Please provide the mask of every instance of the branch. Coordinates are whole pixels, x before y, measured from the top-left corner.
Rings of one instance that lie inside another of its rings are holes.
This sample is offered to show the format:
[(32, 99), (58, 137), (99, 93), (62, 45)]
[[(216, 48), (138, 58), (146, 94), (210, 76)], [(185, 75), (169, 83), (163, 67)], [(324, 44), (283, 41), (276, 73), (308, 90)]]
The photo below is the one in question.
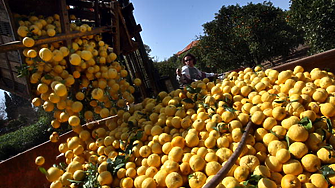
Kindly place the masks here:
[(251, 121), (249, 121), (243, 134), (240, 142), (234, 153), (232, 155), (227, 161), (225, 164), (218, 172), (208, 183), (203, 186), (203, 188), (212, 188), (217, 186), (223, 179), (235, 163), (237, 159), (241, 153), (243, 149), (246, 144), (247, 137), (253, 124)]

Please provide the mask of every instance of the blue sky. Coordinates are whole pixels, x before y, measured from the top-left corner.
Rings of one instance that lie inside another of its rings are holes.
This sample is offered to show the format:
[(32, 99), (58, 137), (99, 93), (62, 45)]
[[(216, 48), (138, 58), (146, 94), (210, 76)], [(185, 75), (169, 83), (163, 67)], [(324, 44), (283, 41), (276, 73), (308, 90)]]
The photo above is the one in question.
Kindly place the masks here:
[[(206, 0), (208, 1), (200, 0), (130, 0), (134, 6), (134, 14), (136, 22), (141, 25), (142, 29), (141, 35), (144, 43), (148, 45), (152, 50), (150, 54), (155, 60), (162, 61), (169, 58), (174, 54), (181, 50), (203, 33), (203, 29), (202, 25), (213, 20), (215, 15), (224, 4), (225, 6), (238, 4), (241, 6), (251, 2), (255, 4), (264, 2), (264, 0), (255, 0), (251, 1), (243, 0), (238, 0), (234, 1), (228, 0)], [(278, 7), (284, 10), (288, 10), (290, 5), (289, 0), (270, 0), (276, 8)]]
[[(234, 1), (228, 0), (169, 0), (130, 0), (134, 6), (134, 15), (137, 23), (141, 25), (142, 29), (141, 35), (144, 43), (148, 45), (153, 51), (149, 54), (157, 60), (162, 61), (169, 58), (174, 54), (181, 50), (203, 33), (203, 29), (202, 25), (213, 20), (215, 15), (224, 4), (225, 6), (238, 4), (242, 6), (248, 3), (262, 3), (264, 0), (238, 0)], [(275, 7), (279, 7), (285, 10), (289, 10), (289, 0), (270, 0)], [(4, 95), (2, 90), (0, 90), (0, 106), (4, 99)]]

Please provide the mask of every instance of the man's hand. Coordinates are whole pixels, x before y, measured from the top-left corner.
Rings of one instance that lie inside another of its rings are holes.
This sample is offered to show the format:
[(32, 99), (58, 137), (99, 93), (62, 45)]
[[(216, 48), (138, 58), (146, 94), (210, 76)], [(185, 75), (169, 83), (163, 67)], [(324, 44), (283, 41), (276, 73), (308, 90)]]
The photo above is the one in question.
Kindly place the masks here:
[(176, 70), (176, 74), (180, 76), (181, 76), (181, 69), (177, 68)]

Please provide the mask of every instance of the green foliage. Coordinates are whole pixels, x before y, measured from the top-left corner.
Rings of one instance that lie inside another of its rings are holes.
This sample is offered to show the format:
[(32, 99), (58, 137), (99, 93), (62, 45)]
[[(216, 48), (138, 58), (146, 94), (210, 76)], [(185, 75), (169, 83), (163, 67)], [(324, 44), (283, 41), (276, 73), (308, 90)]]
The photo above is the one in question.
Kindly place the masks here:
[(19, 115), (19, 117), (15, 119), (9, 120), (8, 122), (3, 120), (3, 125), (1, 127), (1, 133), (3, 134), (5, 133), (14, 131), (20, 129), (22, 127), (26, 126), (28, 122), (28, 118), (24, 116)]
[(204, 35), (199, 37), (200, 41), (197, 47), (194, 48), (190, 51), (197, 56), (199, 61), (198, 68), (207, 72), (214, 68), (217, 71), (229, 70), (238, 68), (242, 66), (248, 66), (252, 67), (266, 60), (272, 61), (275, 57), (288, 55), (292, 49), (302, 43), (302, 38), (292, 26), (288, 25), (285, 19), (287, 13), (282, 10), (273, 6), (271, 2), (265, 2), (256, 4), (249, 3), (248, 5), (242, 7), (238, 5), (223, 6), (216, 15), (214, 20), (203, 25), (204, 29)]
[(335, 31), (335, 1), (329, 0), (292, 0), (287, 20), (289, 24), (295, 27), (304, 34), (304, 38), (310, 47), (310, 54), (314, 54), (335, 48), (335, 37), (334, 39)]
[(321, 167), (320, 170), (322, 174), (328, 182), (329, 184), (329, 176), (331, 176), (335, 174), (335, 172), (332, 168), (327, 165), (325, 165)]
[(101, 187), (97, 179), (98, 179), (99, 174), (98, 171), (98, 164), (94, 164), (90, 163), (88, 169), (85, 171), (86, 175), (84, 179), (85, 180), (80, 181), (72, 180), (69, 179), (70, 182), (76, 184), (76, 186), (84, 188), (96, 188)]
[(263, 178), (261, 175), (251, 175), (250, 179), (246, 180), (248, 181), (243, 182), (243, 185), (252, 188), (250, 187), (254, 188), (252, 187), (257, 187), (258, 182)]
[[(51, 115), (41, 111), (39, 114), (39, 120), (34, 124), (22, 127), (16, 131), (5, 134), (0, 136), (0, 160), (4, 160), (28, 149), (44, 142), (48, 140), (51, 132), (56, 131), (52, 128), (50, 128), (50, 124), (52, 117)], [(21, 124), (25, 121), (21, 118), (22, 119), (17, 119), (12, 121), (12, 126), (19, 126), (16, 124)], [(69, 128), (58, 129), (57, 132), (63, 133), (69, 130)]]
[(179, 58), (175, 55), (174, 55), (168, 59), (161, 62), (154, 62), (154, 66), (159, 72), (162, 76), (167, 76), (176, 75), (175, 72), (177, 68), (181, 68), (181, 62), (180, 58)]
[(12, 93), (10, 93), (4, 92), (5, 98), (5, 110), (7, 115), (7, 119), (11, 120), (14, 119), (18, 118), (19, 114), (17, 113), (17, 109), (20, 107), (26, 107), (31, 108), (31, 106), (30, 101), (26, 99), (16, 95)]
[(13, 132), (0, 136), (0, 160), (3, 160), (8, 158), (16, 154), (34, 146), (38, 143), (42, 143), (44, 141), (48, 140), (48, 138), (50, 133), (47, 134), (47, 130), (49, 126), (50, 122), (50, 120), (46, 117), (42, 117), (36, 124), (24, 127), (14, 132)]
[(307, 117), (302, 118), (299, 122), (299, 124), (303, 126), (306, 130), (309, 130), (313, 128), (313, 126), (312, 121)]
[(178, 87), (179, 84), (178, 83), (176, 79), (176, 69), (182, 67), (181, 62), (181, 58), (176, 55), (174, 55), (168, 59), (161, 62), (153, 62), (155, 69), (157, 69), (161, 77), (169, 77), (170, 80), (174, 86), (174, 87)]

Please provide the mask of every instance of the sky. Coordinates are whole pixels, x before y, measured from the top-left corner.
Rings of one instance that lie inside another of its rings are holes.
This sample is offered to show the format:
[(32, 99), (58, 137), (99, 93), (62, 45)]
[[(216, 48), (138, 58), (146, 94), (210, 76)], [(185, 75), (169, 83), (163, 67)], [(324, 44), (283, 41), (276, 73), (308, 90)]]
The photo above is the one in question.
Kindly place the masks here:
[[(154, 57), (154, 61), (162, 61), (167, 59), (185, 48), (188, 44), (197, 39), (197, 36), (203, 35), (203, 29), (202, 25), (213, 20), (214, 20), (215, 14), (219, 11), (222, 6), (234, 5), (238, 4), (242, 6), (246, 5), (251, 2), (255, 4), (264, 2), (264, 0), (234, 0), (236, 1), (228, 0), (148, 0), (130, 0), (134, 7), (134, 11), (133, 11), (136, 22), (141, 25), (142, 31), (140, 33), (144, 44), (148, 45), (152, 50), (149, 56)], [(270, 0), (276, 8), (278, 7), (284, 10), (288, 10), (290, 5), (289, 0)]]
[[(134, 11), (133, 11), (136, 22), (141, 25), (142, 28), (141, 35), (143, 42), (149, 46), (152, 50), (150, 54), (156, 61), (162, 61), (167, 59), (178, 52), (184, 49), (188, 44), (197, 39), (197, 36), (204, 34), (202, 25), (213, 20), (214, 20), (215, 14), (219, 11), (222, 6), (234, 5), (238, 4), (241, 6), (251, 2), (255, 4), (257, 3), (261, 3), (265, 0), (234, 0), (236, 1), (228, 0), (184, 0), (130, 0), (134, 7)], [(284, 10), (289, 10), (290, 0), (270, 0), (276, 8), (278, 7)], [(3, 90), (0, 90), (0, 105), (4, 100)]]

